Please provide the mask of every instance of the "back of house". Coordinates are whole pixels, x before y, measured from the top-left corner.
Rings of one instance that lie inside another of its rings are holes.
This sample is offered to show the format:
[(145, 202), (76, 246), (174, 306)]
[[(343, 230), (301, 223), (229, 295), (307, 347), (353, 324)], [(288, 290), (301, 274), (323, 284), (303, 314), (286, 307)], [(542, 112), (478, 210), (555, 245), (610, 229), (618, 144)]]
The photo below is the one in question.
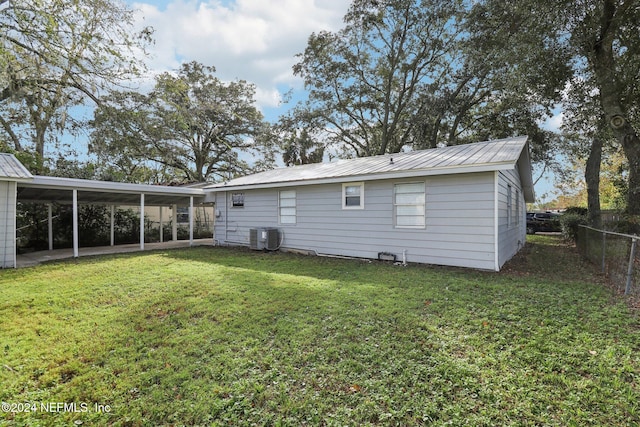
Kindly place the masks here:
[(244, 245), (259, 249), (297, 250), (323, 255), (386, 259), (409, 262), (468, 267), (496, 271), (524, 245), (526, 234), (525, 203), (534, 199), (527, 137), (519, 137), (464, 145), (277, 169), (243, 177), (208, 187), (206, 201), (214, 202), (216, 207), (215, 243), (219, 245)]

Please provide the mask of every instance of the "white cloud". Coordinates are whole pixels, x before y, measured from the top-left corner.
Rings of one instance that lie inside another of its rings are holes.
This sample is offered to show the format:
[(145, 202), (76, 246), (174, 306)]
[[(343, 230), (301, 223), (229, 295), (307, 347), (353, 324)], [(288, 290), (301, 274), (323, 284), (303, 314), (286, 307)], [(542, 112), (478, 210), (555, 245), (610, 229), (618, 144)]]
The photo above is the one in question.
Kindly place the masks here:
[(292, 68), (296, 61), (295, 54), (302, 52), (311, 33), (326, 30), (338, 30), (342, 25), (342, 19), (350, 2), (343, 0), (247, 0), (221, 1), (173, 0), (161, 4), (161, 0), (148, 0), (144, 2), (133, 3), (132, 7), (137, 10), (138, 27), (151, 26), (155, 29), (154, 37), (155, 43), (150, 49), (152, 57), (148, 62), (154, 73), (175, 69), (183, 62), (196, 61), (216, 67), (218, 77), (224, 80), (245, 80), (257, 84), (256, 97), (259, 107), (275, 107), (280, 101), (278, 85), (299, 86), (300, 82), (293, 77)]
[(559, 111), (551, 117), (546, 120), (542, 125), (544, 129), (555, 132), (559, 132), (562, 125), (563, 124), (564, 114), (562, 111)]

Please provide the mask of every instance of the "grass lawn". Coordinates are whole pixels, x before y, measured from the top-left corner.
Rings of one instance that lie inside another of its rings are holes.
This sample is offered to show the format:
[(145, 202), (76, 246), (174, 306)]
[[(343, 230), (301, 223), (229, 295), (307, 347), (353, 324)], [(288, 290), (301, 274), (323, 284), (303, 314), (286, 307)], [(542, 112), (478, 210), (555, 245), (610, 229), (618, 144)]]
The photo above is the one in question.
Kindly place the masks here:
[(57, 426), (79, 425), (148, 426), (175, 425), (330, 425), (613, 426), (640, 425), (640, 341), (636, 316), (602, 284), (594, 269), (554, 237), (532, 236), (525, 251), (499, 273), (415, 265), (403, 267), (386, 264), (205, 247), (83, 259), (17, 270), (0, 271), (0, 397), (0, 425)]

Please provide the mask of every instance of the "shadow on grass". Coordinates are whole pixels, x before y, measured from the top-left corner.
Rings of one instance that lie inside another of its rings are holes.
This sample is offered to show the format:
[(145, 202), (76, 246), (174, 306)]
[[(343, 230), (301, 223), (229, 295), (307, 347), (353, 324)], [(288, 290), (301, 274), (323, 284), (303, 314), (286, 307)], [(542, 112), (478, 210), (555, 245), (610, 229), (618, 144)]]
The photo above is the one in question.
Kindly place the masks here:
[[(635, 338), (629, 333), (626, 312), (609, 308), (601, 294), (587, 290), (572, 250), (547, 237), (532, 242), (502, 273), (418, 265), (405, 268), (381, 263), (207, 247), (107, 256), (42, 266), (30, 273), (44, 276), (65, 273), (57, 286), (44, 281), (36, 293), (40, 306), (34, 311), (25, 306), (25, 316), (41, 311), (52, 340), (42, 357), (32, 357), (30, 371), (42, 370), (49, 381), (29, 377), (6, 398), (21, 402), (35, 392), (48, 401), (110, 402), (116, 409), (113, 414), (61, 414), (65, 421), (79, 418), (97, 425), (301, 425), (322, 425), (323, 419), (336, 418), (336, 424), (387, 425), (424, 425), (427, 421), (507, 426), (517, 419), (528, 425), (542, 425), (555, 417), (557, 425), (582, 425), (591, 417), (600, 425), (623, 425), (621, 421), (635, 416), (631, 402), (637, 402)], [(27, 363), (13, 354), (13, 342), (4, 352), (12, 367)], [(39, 361), (54, 358), (59, 366), (53, 368)], [(76, 322), (77, 329), (63, 329), (69, 322)], [(7, 306), (7, 315), (15, 312), (14, 306)]]

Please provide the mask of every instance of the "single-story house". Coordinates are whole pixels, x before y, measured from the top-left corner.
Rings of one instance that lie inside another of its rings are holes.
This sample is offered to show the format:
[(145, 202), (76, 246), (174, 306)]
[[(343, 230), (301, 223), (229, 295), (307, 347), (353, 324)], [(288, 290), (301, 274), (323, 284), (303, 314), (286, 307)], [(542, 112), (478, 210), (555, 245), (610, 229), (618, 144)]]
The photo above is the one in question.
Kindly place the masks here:
[(205, 187), (205, 201), (216, 203), (216, 217), (214, 239), (216, 245), (244, 245), (256, 248), (295, 250), (324, 255), (388, 259), (400, 261), (477, 268), (497, 271), (523, 247), (526, 236), (526, 203), (535, 201), (527, 136), (462, 145), (276, 169), (243, 177)]
[[(312, 254), (384, 259), (485, 269), (498, 271), (524, 244), (526, 235), (525, 202), (534, 202), (529, 150), (526, 136), (464, 145), (276, 169), (202, 187), (173, 187), (38, 176), (32, 175), (13, 155), (0, 153), (0, 268), (16, 267), (16, 215), (18, 202), (35, 202), (48, 204), (49, 250), (53, 249), (51, 203), (66, 203), (73, 207), (73, 256), (78, 257), (78, 205), (86, 203), (111, 205), (111, 245), (115, 245), (113, 235), (113, 211), (117, 205), (139, 206), (141, 212), (145, 212), (145, 206), (159, 206), (159, 222), (163, 221), (163, 207), (171, 207), (172, 216), (177, 215), (179, 205), (188, 213), (191, 243), (193, 239), (193, 203), (212, 203), (215, 207), (215, 222), (212, 245), (245, 245), (255, 249), (278, 249), (303, 251)], [(141, 215), (140, 250), (144, 249), (144, 219)], [(174, 221), (173, 241), (177, 238)]]

